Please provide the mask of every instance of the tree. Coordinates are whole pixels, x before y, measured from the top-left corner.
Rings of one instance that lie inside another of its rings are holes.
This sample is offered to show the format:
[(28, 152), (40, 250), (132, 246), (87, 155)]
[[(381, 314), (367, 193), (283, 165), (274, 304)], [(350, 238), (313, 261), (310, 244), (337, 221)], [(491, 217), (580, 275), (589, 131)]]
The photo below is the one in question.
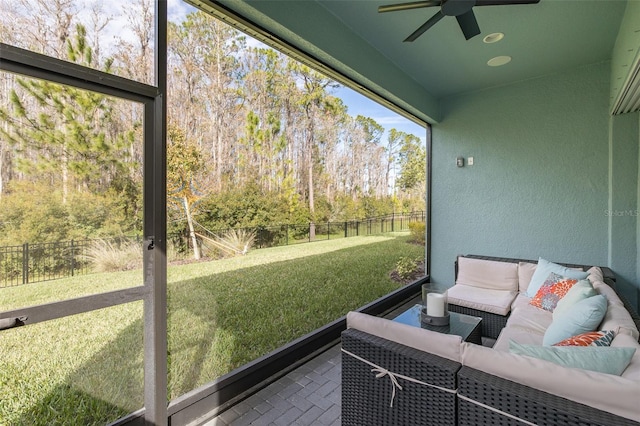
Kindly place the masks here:
[[(320, 138), (320, 142), (318, 145), (317, 176), (316, 181), (318, 190), (322, 190), (327, 202), (333, 205), (339, 190), (340, 181), (339, 177), (346, 172), (340, 168), (343, 151), (342, 137), (345, 124), (348, 120), (347, 107), (340, 98), (331, 97), (331, 108), (325, 113), (320, 122), (321, 127), (318, 130)], [(335, 213), (332, 208), (331, 217), (335, 218)]]
[[(302, 64), (297, 62), (290, 61), (289, 66), (300, 83), (300, 93), (297, 104), (302, 108), (304, 120), (302, 152), (304, 168), (302, 175), (306, 184), (306, 194), (311, 217), (314, 221), (315, 206), (314, 191), (314, 167), (319, 139), (316, 131), (323, 116), (330, 113), (334, 106), (333, 98), (328, 95), (327, 90), (337, 86), (332, 80)], [(315, 229), (312, 222), (310, 229), (310, 240), (315, 238)]]
[(384, 128), (372, 118), (359, 115), (356, 118), (356, 123), (361, 130), (362, 138), (360, 142), (362, 145), (362, 155), (360, 167), (362, 171), (362, 180), (361, 187), (365, 193), (380, 196), (386, 196), (386, 183), (383, 185), (381, 181), (382, 177), (379, 170), (383, 160), (381, 154), (380, 140), (384, 132)]
[(72, 31), (74, 18), (78, 12), (78, 6), (75, 0), (56, 0), (46, 1), (14, 0), (3, 2), (3, 19), (6, 32), (2, 33), (3, 43), (6, 36), (10, 37), (9, 41), (13, 44), (44, 54), (66, 60), (66, 43)]
[(174, 125), (169, 125), (168, 130), (167, 159), (167, 179), (168, 199), (181, 206), (186, 218), (190, 237), (192, 241), (195, 260), (202, 258), (195, 232), (193, 216), (195, 207), (204, 194), (199, 188), (204, 182), (205, 166), (201, 152), (197, 145), (187, 139), (184, 131)]
[(270, 49), (262, 48), (253, 48), (245, 58), (247, 70), (243, 80), (242, 93), (245, 100), (244, 108), (248, 110), (245, 131), (245, 137), (241, 139), (245, 149), (250, 149), (244, 156), (250, 156), (248, 160), (250, 168), (257, 173), (262, 187), (268, 192), (281, 187), (286, 159), (286, 153), (289, 143), (283, 130), (283, 123), (286, 118), (283, 108), (283, 101), (288, 98), (291, 78), (286, 68), (286, 62), (284, 56)]
[(169, 52), (169, 98), (181, 101), (169, 105), (168, 113), (172, 121), (184, 129), (187, 138), (196, 142), (200, 147), (212, 169), (214, 190), (221, 191), (226, 177), (233, 177), (235, 173), (237, 129), (241, 126), (243, 95), (241, 89), (244, 72), (241, 59), (246, 48), (245, 37), (233, 28), (201, 12), (188, 14), (184, 21), (179, 24), (170, 23), (168, 32)]
[[(11, 111), (0, 107), (0, 120), (7, 124), (0, 128), (0, 132), (16, 151), (16, 168), (30, 176), (46, 176), (53, 182), (58, 182), (62, 188), (63, 204), (67, 201), (71, 189), (105, 192), (115, 176), (129, 175), (129, 148), (134, 140), (132, 131), (112, 132), (114, 101), (103, 95), (71, 87), (38, 80), (16, 78), (20, 91), (13, 89), (10, 93)], [(77, 25), (74, 38), (67, 40), (67, 58), (71, 61), (88, 66), (95, 66), (92, 49), (86, 43), (86, 29), (81, 25)], [(111, 62), (107, 60), (103, 68), (108, 72)], [(25, 105), (24, 97), (32, 101)]]
[(424, 194), (426, 181), (426, 150), (422, 145), (420, 139), (414, 135), (401, 132), (401, 146), (399, 152), (400, 175), (396, 182), (398, 188), (407, 193), (412, 191), (416, 191), (420, 194)]
[[(129, 28), (133, 34), (134, 38), (125, 38), (117, 37), (117, 42), (118, 48), (113, 56), (114, 60), (114, 65), (121, 71), (117, 74), (148, 84), (154, 84), (153, 63), (154, 55), (153, 46), (154, 24), (154, 9), (152, 0), (133, 0), (122, 5), (123, 9)], [(106, 25), (106, 22), (103, 23), (97, 25)], [(96, 21), (94, 18), (94, 26)]]
[[(12, 166), (13, 158), (11, 145), (2, 138), (0, 138), (0, 200), (6, 191), (7, 184), (10, 180), (12, 176)], [(8, 96), (10, 89), (15, 83), (15, 77), (10, 74), (0, 74), (0, 106), (8, 104)], [(8, 121), (5, 121), (0, 123), (2, 127), (2, 133), (0, 135), (8, 133), (10, 130)]]
[[(168, 26), (168, 117), (177, 130), (174, 137), (188, 141), (188, 150), (195, 146), (209, 175), (196, 177), (196, 192), (209, 199), (226, 200), (254, 185), (265, 198), (274, 197), (287, 216), (276, 216), (290, 222), (359, 217), (384, 211), (391, 188), (405, 197), (419, 197), (420, 183), (409, 148), (401, 155), (399, 151), (405, 135), (392, 129), (387, 140), (382, 140), (385, 129), (371, 117), (349, 115), (344, 103), (331, 94), (337, 83), (292, 59), (265, 46), (248, 46), (243, 34), (200, 10)], [(140, 227), (143, 147), (142, 132), (143, 109), (137, 102), (117, 101), (95, 94), (3, 73), (0, 78), (0, 195), (6, 194), (12, 183), (32, 183), (57, 189), (66, 203), (92, 195), (112, 200), (121, 217), (130, 217), (128, 223), (118, 220), (118, 225), (130, 231)], [(5, 3), (0, 22), (0, 41), (152, 84), (153, 22), (152, 0), (133, 0), (120, 7), (120, 16), (103, 13), (119, 13), (105, 3), (74, 0), (13, 0)], [(197, 210), (202, 221), (205, 217), (198, 200), (186, 201), (177, 195), (181, 226), (187, 229)], [(106, 37), (115, 24), (125, 22), (127, 36), (115, 37), (115, 43), (108, 43)], [(74, 26), (79, 20), (86, 24), (86, 29)], [(183, 184), (176, 184), (169, 189), (176, 190)], [(111, 230), (118, 226), (105, 224)]]
[(387, 156), (386, 161), (385, 182), (393, 188), (395, 194), (395, 182), (392, 182), (392, 178), (395, 181), (396, 156), (398, 152), (399, 147), (401, 138), (403, 137), (404, 133), (392, 127), (388, 134), (387, 145), (385, 149)]

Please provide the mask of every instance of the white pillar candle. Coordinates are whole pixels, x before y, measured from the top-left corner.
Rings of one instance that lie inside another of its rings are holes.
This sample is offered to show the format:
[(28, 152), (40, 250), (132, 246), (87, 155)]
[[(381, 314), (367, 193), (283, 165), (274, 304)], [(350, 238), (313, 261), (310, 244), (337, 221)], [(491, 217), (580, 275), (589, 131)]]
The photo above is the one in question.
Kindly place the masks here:
[(435, 293), (427, 293), (427, 315), (434, 317), (443, 317), (445, 313), (445, 297), (443, 294)]

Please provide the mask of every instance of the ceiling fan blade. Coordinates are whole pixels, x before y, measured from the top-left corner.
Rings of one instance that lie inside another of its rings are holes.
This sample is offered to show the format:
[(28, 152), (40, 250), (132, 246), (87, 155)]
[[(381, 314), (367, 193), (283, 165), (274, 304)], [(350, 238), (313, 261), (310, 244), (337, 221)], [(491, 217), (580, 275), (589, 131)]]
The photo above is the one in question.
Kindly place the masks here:
[(415, 40), (445, 16), (441, 11), (439, 11), (435, 14), (427, 21), (420, 27), (404, 40), (404, 42), (412, 42)]
[(378, 6), (378, 12), (380, 13), (398, 11), (437, 6), (440, 6), (442, 2), (441, 0), (431, 0), (427, 1), (422, 1), (389, 5)]
[(529, 4), (536, 4), (540, 2), (540, 0), (476, 0), (476, 6), (482, 6), (505, 5)]
[(464, 35), (466, 40), (468, 40), (477, 35), (481, 32), (474, 14), (473, 10), (469, 10), (469, 11), (463, 14), (456, 16), (459, 25)]

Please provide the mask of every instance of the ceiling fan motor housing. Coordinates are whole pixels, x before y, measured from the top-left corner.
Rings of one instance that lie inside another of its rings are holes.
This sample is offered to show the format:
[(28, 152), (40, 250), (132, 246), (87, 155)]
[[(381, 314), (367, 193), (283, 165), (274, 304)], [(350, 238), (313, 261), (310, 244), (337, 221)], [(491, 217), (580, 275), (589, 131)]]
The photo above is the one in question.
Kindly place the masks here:
[(424, 8), (435, 7), (440, 7), (440, 10), (433, 15), (416, 30), (403, 41), (408, 42), (413, 42), (425, 32), (446, 16), (455, 16), (465, 38), (469, 40), (481, 33), (477, 20), (473, 11), (474, 6), (497, 6), (504, 5), (535, 4), (540, 2), (540, 0), (425, 0), (393, 5), (378, 6), (378, 13)]
[(475, 0), (443, 0), (441, 6), (441, 10), (444, 15), (449, 16), (458, 16), (468, 12), (472, 10), (473, 6), (475, 6), (476, 2)]

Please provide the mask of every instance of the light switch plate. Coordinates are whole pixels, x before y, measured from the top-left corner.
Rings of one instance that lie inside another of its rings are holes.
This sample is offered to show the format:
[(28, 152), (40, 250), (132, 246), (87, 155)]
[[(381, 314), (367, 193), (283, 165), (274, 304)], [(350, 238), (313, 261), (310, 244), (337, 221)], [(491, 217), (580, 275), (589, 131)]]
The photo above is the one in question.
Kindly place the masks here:
[(474, 157), (468, 157), (467, 161), (467, 165), (472, 166), (474, 163)]

